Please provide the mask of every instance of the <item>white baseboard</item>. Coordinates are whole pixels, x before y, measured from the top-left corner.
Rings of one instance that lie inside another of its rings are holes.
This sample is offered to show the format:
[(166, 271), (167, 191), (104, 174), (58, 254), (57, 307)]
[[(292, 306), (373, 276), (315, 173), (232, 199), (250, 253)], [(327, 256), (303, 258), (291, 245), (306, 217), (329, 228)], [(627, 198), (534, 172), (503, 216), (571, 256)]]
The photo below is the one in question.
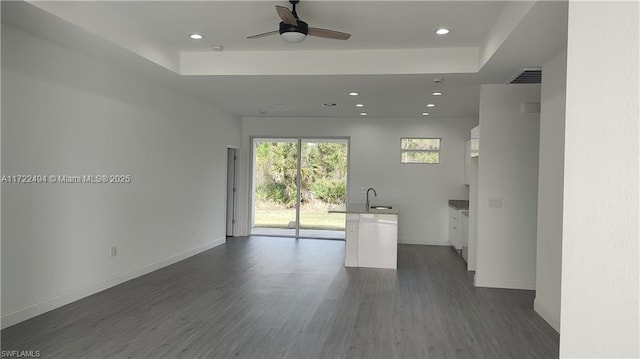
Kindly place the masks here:
[(227, 237), (221, 237), (212, 241), (192, 249), (183, 252), (173, 256), (144, 266), (137, 269), (86, 285), (66, 293), (52, 297), (36, 303), (23, 306), (5, 313), (0, 317), (1, 327), (3, 329), (52, 310), (86, 297), (117, 285), (175, 263), (202, 252), (209, 249), (225, 243)]
[(536, 298), (535, 297), (534, 304), (534, 311), (538, 313), (549, 325), (559, 333), (560, 331), (560, 318), (556, 315), (550, 311), (548, 307)]
[(398, 243), (401, 244), (423, 245), (447, 246), (451, 246), (451, 244), (447, 241), (449, 240), (439, 241), (431, 241), (427, 239), (426, 242), (424, 237), (419, 238), (403, 237), (399, 237), (398, 239)]
[(477, 287), (486, 287), (495, 288), (512, 289), (535, 290), (535, 280), (522, 279), (516, 278), (499, 277), (481, 276), (476, 272), (474, 279), (474, 285)]

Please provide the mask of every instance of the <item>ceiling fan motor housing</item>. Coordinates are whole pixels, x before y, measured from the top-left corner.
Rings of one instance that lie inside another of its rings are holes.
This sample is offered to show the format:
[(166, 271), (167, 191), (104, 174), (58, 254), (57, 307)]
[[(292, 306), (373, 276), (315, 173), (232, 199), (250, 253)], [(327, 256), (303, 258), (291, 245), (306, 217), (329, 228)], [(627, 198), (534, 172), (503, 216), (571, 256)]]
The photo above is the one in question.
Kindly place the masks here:
[(308, 24), (302, 20), (298, 20), (297, 25), (293, 25), (287, 24), (283, 22), (280, 22), (279, 27), (279, 33), (282, 34), (288, 32), (297, 32), (302, 33), (306, 36), (308, 33)]

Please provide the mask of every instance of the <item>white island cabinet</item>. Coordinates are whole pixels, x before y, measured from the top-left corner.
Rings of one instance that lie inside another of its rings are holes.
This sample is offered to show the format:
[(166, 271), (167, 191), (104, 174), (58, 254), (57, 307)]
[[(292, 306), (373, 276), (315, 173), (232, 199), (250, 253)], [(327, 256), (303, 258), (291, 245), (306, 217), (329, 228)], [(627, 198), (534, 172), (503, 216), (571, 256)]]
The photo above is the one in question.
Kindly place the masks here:
[(364, 205), (348, 205), (338, 207), (329, 211), (333, 213), (346, 213), (345, 266), (350, 267), (363, 267), (397, 269), (397, 242), (398, 214), (397, 209), (371, 209), (367, 211)]
[(358, 248), (359, 228), (360, 214), (352, 213), (346, 213), (346, 229), (345, 242), (346, 246), (345, 251), (345, 266), (350, 267), (358, 267)]
[(397, 238), (398, 216), (394, 214), (375, 214), (367, 213), (365, 214), (360, 214), (358, 242), (358, 266), (362, 267), (383, 268), (397, 269)]

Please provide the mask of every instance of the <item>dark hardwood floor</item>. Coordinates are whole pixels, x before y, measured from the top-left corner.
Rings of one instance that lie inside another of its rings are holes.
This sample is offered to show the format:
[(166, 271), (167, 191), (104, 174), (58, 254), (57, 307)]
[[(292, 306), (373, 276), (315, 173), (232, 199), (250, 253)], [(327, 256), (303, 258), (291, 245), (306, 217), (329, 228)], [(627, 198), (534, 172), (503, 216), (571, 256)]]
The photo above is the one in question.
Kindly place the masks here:
[(304, 358), (558, 358), (559, 335), (533, 311), (534, 291), (475, 288), (462, 260), (448, 247), (400, 245), (398, 251), (398, 270), (351, 268), (343, 267), (344, 241), (256, 237), (232, 238), (225, 244), (170, 266), (8, 328), (1, 332), (2, 350), (39, 350), (43, 358)]

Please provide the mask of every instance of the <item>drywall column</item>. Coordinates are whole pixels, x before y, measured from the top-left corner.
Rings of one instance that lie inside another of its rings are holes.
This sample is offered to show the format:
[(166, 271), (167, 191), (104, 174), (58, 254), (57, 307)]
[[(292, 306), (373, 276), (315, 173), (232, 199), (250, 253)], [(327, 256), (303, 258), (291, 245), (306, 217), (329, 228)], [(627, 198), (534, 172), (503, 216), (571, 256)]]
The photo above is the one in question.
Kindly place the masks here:
[(478, 178), (478, 172), (479, 158), (475, 157), (471, 159), (470, 166), (472, 170), (471, 179), (471, 183), (469, 189), (469, 241), (467, 267), (467, 271), (476, 271), (477, 233), (477, 194), (478, 190), (477, 186)]
[[(637, 2), (569, 2), (564, 184), (564, 215), (563, 228), (560, 357), (565, 358), (638, 358), (640, 354), (639, 305), (639, 247), (638, 243), (639, 145), (639, 31), (638, 26), (639, 14)], [(613, 31), (604, 32), (603, 27), (593, 24), (614, 24)]]
[(523, 103), (540, 103), (540, 85), (482, 85), (480, 93), (480, 154), (478, 174), (477, 229), (477, 240), (475, 286), (521, 289), (535, 289), (536, 259), (536, 235), (539, 129), (539, 113), (522, 113), (521, 108)]
[(536, 297), (534, 303), (534, 308), (556, 331), (560, 331), (560, 302), (562, 251), (562, 228), (564, 157), (564, 136), (566, 97), (566, 50), (544, 64), (542, 75), (540, 127), (539, 169), (538, 190), (538, 207), (536, 273)]

